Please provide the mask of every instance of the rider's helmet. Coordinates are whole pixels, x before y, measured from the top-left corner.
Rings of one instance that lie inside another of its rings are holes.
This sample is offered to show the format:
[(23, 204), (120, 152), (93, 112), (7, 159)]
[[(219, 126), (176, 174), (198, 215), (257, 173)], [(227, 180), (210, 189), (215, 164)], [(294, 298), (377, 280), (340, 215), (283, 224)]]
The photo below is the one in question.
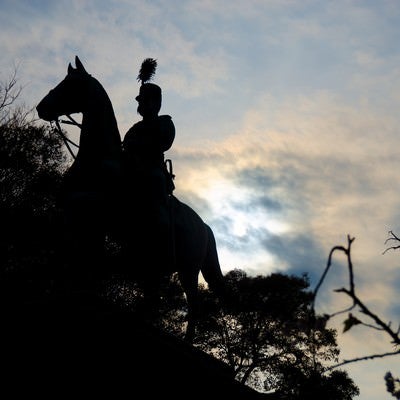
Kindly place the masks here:
[(146, 58), (142, 63), (137, 79), (141, 84), (139, 94), (136, 98), (137, 102), (148, 99), (156, 103), (158, 110), (161, 108), (162, 96), (162, 92), (160, 87), (153, 83), (149, 83), (155, 73), (157, 66), (157, 60), (150, 58)]

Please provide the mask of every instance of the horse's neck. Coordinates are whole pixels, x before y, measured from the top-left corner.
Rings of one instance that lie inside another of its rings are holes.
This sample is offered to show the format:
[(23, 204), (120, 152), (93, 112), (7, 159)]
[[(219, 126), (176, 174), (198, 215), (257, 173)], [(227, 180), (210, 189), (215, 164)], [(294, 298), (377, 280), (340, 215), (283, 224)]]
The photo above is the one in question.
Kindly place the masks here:
[(90, 107), (87, 111), (83, 112), (82, 125), (82, 130), (86, 135), (91, 136), (93, 140), (98, 139), (102, 137), (105, 138), (109, 136), (115, 137), (116, 134), (119, 133), (114, 113), (113, 111), (108, 109), (101, 104), (97, 107)]
[(110, 101), (104, 90), (96, 88), (90, 95), (91, 100), (87, 109), (83, 113), (80, 146), (83, 151), (90, 151), (92, 154), (95, 148), (102, 153), (107, 153), (111, 155), (116, 155), (120, 152), (121, 144), (121, 140), (114, 112)]
[(92, 85), (88, 97), (90, 100), (86, 110), (83, 114), (82, 127), (87, 131), (95, 131), (98, 136), (102, 130), (103, 131), (110, 135), (118, 130), (117, 124), (112, 104), (106, 92), (100, 84), (94, 79), (95, 84)]

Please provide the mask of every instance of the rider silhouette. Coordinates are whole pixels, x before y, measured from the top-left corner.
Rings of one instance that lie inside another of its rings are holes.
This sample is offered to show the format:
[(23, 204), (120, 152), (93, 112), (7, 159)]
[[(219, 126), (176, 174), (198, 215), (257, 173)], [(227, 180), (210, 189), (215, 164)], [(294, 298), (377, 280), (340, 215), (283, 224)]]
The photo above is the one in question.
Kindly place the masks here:
[[(171, 176), (166, 167), (164, 157), (164, 152), (171, 148), (175, 135), (175, 128), (170, 115), (158, 115), (161, 108), (162, 98), (162, 92), (159, 86), (149, 82), (154, 74), (157, 66), (156, 60), (148, 58), (143, 61), (137, 80), (141, 82), (139, 94), (135, 99), (138, 103), (137, 112), (142, 116), (142, 120), (134, 124), (125, 135), (123, 142), (123, 149), (125, 168), (128, 174), (129, 184), (134, 186), (133, 194), (140, 190), (140, 195), (134, 199), (135, 204), (148, 212), (142, 213), (144, 228), (151, 236), (151, 242), (164, 245), (163, 253), (167, 257), (168, 248), (164, 247), (169, 243), (168, 237), (170, 233), (169, 224), (168, 199), (174, 188)], [(149, 238), (147, 234), (146, 244)]]

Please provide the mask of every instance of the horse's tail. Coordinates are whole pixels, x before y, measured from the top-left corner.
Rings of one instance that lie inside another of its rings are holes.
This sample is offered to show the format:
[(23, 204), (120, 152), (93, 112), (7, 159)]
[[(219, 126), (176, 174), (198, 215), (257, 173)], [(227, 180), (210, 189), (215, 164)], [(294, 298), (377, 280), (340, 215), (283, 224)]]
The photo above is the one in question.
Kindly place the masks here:
[(209, 226), (205, 224), (206, 229), (208, 238), (207, 243), (207, 252), (201, 270), (202, 274), (210, 289), (214, 291), (218, 295), (223, 295), (224, 291), (224, 278), (221, 270), (217, 251), (215, 238), (213, 232)]

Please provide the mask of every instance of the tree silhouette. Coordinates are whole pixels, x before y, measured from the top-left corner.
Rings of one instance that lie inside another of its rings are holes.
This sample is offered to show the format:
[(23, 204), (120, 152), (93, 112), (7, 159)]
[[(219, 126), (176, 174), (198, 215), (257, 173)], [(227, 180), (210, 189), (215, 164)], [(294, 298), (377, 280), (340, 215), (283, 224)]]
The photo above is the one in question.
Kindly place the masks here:
[(59, 214), (57, 204), (57, 195), (66, 161), (63, 151), (61, 138), (49, 127), (35, 124), (29, 110), (15, 104), (20, 92), (16, 85), (15, 74), (9, 84), (0, 84), (0, 218), (2, 225), (0, 236), (1, 294), (4, 304), (16, 306), (23, 303), (47, 289), (43, 285), (48, 285), (50, 278), (47, 274), (51, 268), (52, 258), (59, 243), (60, 233)]
[(312, 292), (308, 290), (309, 284), (306, 276), (299, 277), (276, 274), (265, 276), (250, 277), (240, 270), (235, 270), (228, 273), (225, 278), (230, 291), (229, 302), (222, 310), (207, 290), (202, 290), (202, 304), (206, 305), (203, 311), (205, 317), (201, 319), (196, 345), (205, 351), (223, 360), (235, 370), (237, 380), (261, 391), (274, 391), (294, 399), (304, 398), (309, 395), (332, 399), (349, 399), (358, 394), (358, 389), (344, 371), (326, 372), (325, 362), (337, 359), (339, 352), (336, 342), (336, 334), (334, 330), (326, 328), (324, 316), (315, 316), (312, 310)]

